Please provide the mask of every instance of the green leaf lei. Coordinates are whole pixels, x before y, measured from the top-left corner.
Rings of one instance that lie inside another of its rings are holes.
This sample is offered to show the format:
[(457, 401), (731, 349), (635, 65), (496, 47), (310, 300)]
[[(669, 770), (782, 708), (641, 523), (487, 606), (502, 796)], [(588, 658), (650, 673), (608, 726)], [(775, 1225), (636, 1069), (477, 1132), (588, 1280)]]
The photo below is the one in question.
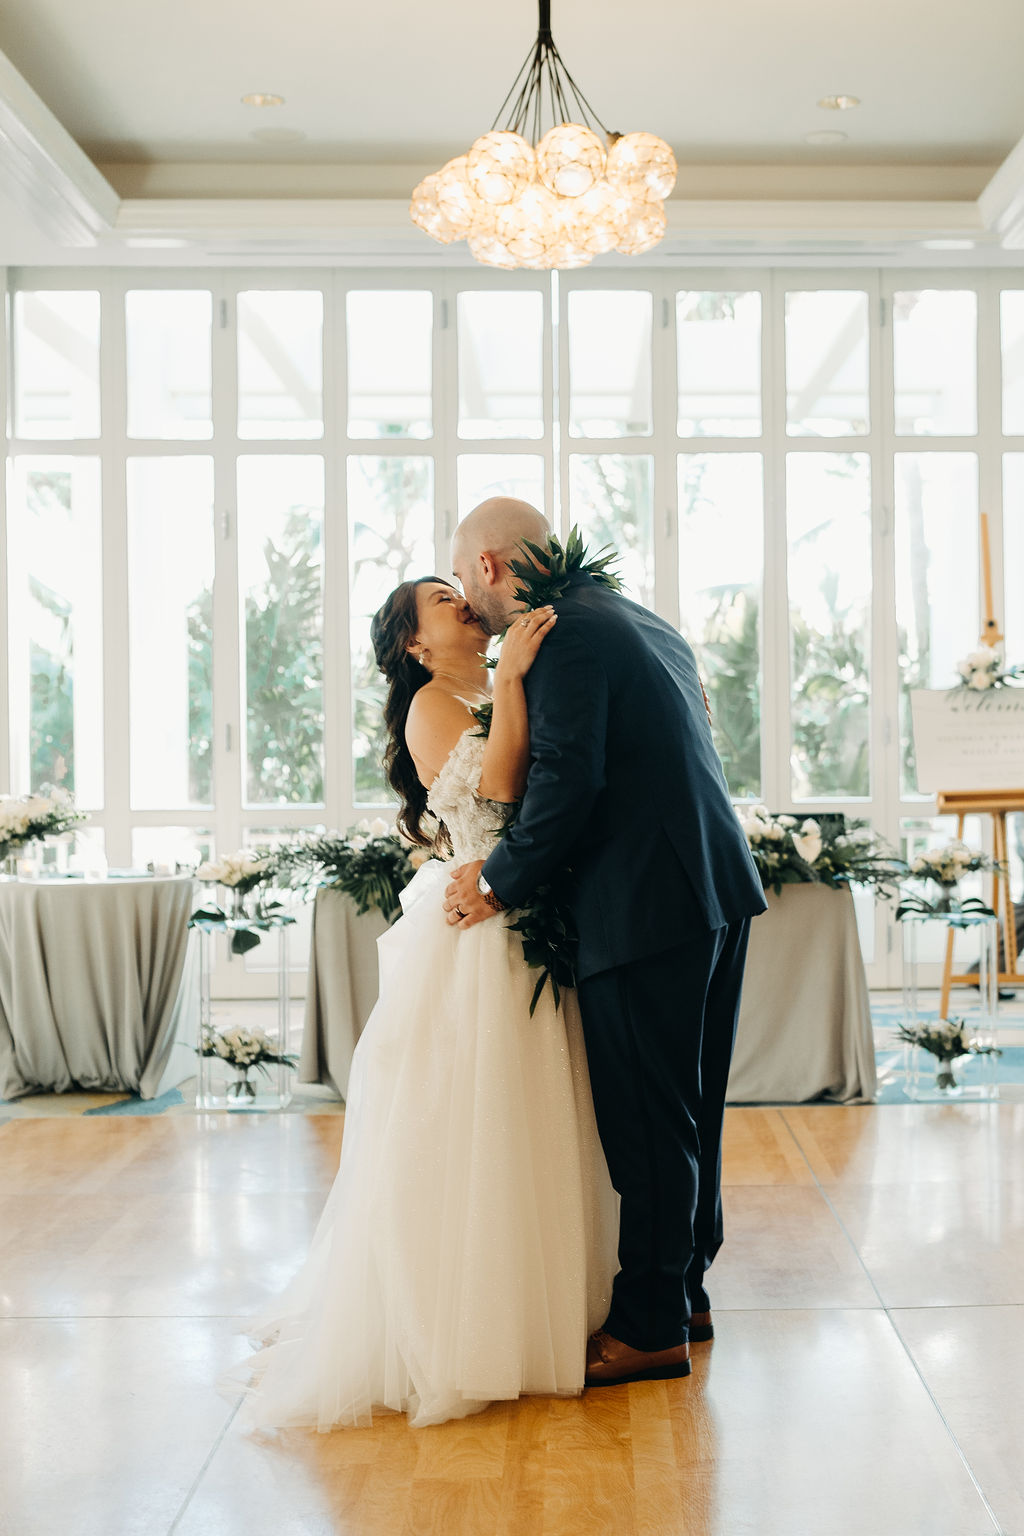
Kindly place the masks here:
[[(546, 983), (550, 982), (556, 1008), (560, 1003), (562, 987), (574, 987), (578, 938), (570, 911), (571, 867), (562, 865), (515, 910), (516, 920), (508, 926), (520, 934), (526, 964), (541, 971), (531, 999), (530, 1012), (533, 1016)], [(574, 573), (586, 574), (611, 591), (622, 592), (622, 582), (607, 567), (618, 558), (613, 550), (604, 551), (591, 561), (577, 526), (571, 529), (564, 547), (554, 535), (549, 535), (543, 547), (524, 539), (521, 548), (526, 558), (509, 562), (509, 568), (519, 583), (514, 595), (529, 610), (535, 610), (562, 597)], [(494, 706), (489, 702), (473, 712), (481, 726), (480, 735), (488, 737)], [(511, 810), (500, 835), (505, 836), (515, 826), (519, 808), (517, 804)]]

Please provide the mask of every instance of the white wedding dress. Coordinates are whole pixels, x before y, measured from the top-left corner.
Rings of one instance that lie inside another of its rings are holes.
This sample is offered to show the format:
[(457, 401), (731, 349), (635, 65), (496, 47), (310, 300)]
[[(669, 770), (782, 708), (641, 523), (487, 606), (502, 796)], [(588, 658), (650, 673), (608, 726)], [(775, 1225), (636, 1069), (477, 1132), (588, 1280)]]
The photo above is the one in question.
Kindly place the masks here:
[[(380, 997), (357, 1046), (351, 1073), (340, 1167), (303, 1268), (274, 1307), (247, 1330), (269, 1344), (242, 1368), (248, 1390), (242, 1417), (253, 1427), (366, 1425), (373, 1409), (405, 1410), (415, 1426), (438, 1423), (526, 1393), (574, 1395), (583, 1387), (586, 1338), (607, 1314), (616, 1262), (617, 1211), (596, 1129), (576, 1000), (569, 992), (557, 1011), (547, 986), (532, 1018), (528, 1006), (538, 976), (524, 961), (520, 940), (501, 915), (462, 932), (447, 924), (442, 902), (451, 866), (434, 860), (421, 868), (403, 895), (403, 917), (380, 940)], [(470, 730), (461, 737), (429, 792), (429, 809), (447, 824), (457, 865), (487, 856), (502, 822), (501, 809), (478, 797), (484, 739)]]

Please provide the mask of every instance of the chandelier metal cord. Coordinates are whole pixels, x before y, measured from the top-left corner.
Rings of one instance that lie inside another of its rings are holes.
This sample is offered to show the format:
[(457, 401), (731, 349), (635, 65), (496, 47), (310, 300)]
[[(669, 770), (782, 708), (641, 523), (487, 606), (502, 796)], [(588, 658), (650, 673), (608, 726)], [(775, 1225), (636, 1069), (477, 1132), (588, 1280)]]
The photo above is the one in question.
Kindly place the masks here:
[(540, 137), (541, 105), (546, 83), (553, 124), (575, 121), (567, 99), (566, 89), (573, 100), (584, 124), (592, 129), (597, 125), (606, 137), (613, 136), (581, 91), (563, 61), (553, 38), (550, 22), (551, 0), (539, 0), (539, 28), (536, 40), (492, 123), (492, 131), (496, 129), (518, 88), (519, 94), (503, 127), (523, 134), (533, 104), (532, 140), (535, 144)]
[[(570, 269), (587, 265), (593, 256), (613, 250), (629, 255), (646, 253), (662, 239), (666, 225), (664, 201), (674, 186), (678, 167), (667, 142), (647, 132), (616, 133), (608, 130), (567, 69), (554, 42), (550, 22), (550, 0), (539, 0), (539, 33), (489, 129), (464, 153), (418, 184), (409, 209), (414, 223), (443, 245), (465, 237), (475, 260), (499, 268)], [(545, 109), (550, 111), (552, 126), (542, 134)]]

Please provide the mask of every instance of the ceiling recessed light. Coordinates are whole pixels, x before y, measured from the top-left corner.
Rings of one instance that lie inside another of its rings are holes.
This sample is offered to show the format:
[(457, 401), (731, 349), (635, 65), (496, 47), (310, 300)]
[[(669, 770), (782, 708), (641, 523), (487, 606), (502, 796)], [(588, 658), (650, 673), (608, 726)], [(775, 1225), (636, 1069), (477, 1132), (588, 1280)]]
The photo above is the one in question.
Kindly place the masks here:
[(284, 105), (284, 97), (271, 93), (249, 93), (240, 98), (243, 104), (256, 107), (274, 107)]
[(846, 94), (824, 96), (816, 103), (819, 108), (835, 111), (843, 111), (858, 107), (861, 103), (858, 97)]
[(810, 145), (819, 146), (835, 145), (847, 141), (848, 136), (845, 132), (838, 130), (817, 130), (803, 134), (804, 142)]
[(922, 248), (936, 251), (973, 249), (977, 242), (971, 239), (951, 238), (939, 238), (921, 241)]

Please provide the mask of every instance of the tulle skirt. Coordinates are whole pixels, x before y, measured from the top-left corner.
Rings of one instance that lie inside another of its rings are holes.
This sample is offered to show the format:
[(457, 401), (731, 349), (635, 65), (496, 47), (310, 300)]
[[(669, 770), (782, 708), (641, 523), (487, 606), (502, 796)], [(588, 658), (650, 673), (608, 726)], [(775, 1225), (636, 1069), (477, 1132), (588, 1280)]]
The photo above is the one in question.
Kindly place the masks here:
[(376, 1408), (407, 1412), (415, 1426), (441, 1422), (526, 1393), (571, 1395), (583, 1389), (586, 1335), (606, 1317), (616, 1263), (617, 1209), (598, 1139), (575, 996), (569, 993), (556, 1011), (548, 987), (531, 1019), (528, 1005), (538, 974), (525, 966), (520, 941), (499, 916), (462, 933), (447, 924), (441, 903), (449, 869), (434, 863), (423, 866), (403, 896), (404, 917), (379, 940), (381, 991), (353, 1058), (339, 1171), (304, 1266), (283, 1295), (248, 1331), (267, 1345), (232, 1376), (248, 1388), (242, 1418), (252, 1427), (362, 1425)]

